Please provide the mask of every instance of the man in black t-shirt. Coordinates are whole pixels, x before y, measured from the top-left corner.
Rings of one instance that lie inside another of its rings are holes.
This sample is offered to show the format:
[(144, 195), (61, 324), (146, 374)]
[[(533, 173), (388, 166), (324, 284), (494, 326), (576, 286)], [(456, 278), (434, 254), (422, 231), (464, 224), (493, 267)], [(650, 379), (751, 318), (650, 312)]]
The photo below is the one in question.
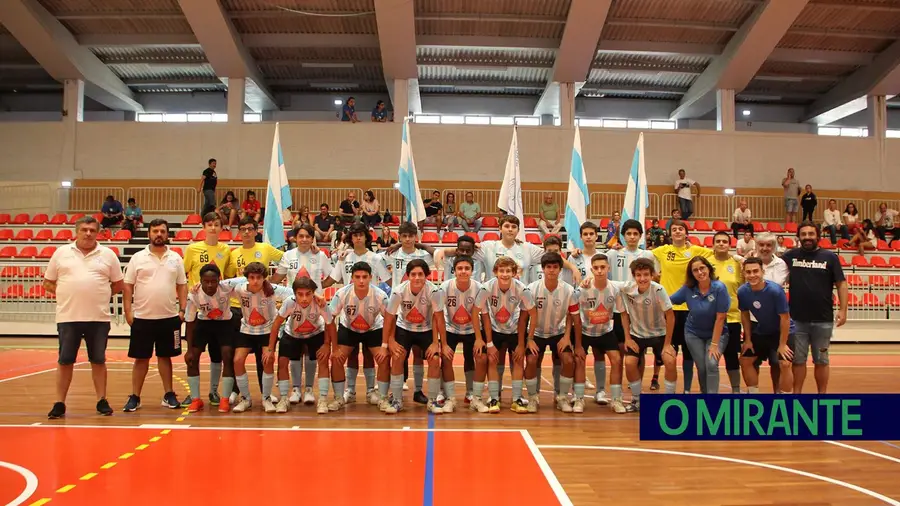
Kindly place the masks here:
[(348, 227), (360, 219), (360, 203), (356, 200), (355, 193), (352, 191), (348, 193), (348, 197), (339, 204), (341, 224), (345, 227)]
[(217, 176), (216, 169), (217, 163), (216, 159), (212, 158), (208, 160), (208, 167), (202, 173), (201, 182), (199, 191), (204, 195), (204, 204), (201, 210), (201, 216), (216, 209), (216, 203), (215, 192), (217, 184)]
[(314, 225), (317, 241), (325, 241), (330, 242), (333, 240), (333, 236), (335, 229), (335, 217), (329, 214), (329, 207), (327, 203), (322, 203), (320, 207), (320, 213), (314, 219)]
[(443, 209), (441, 199), (441, 195), (439, 191), (434, 191), (431, 198), (423, 201), (424, 207), (425, 205), (426, 219), (419, 224), (420, 229), (425, 223), (436, 224), (440, 227), (442, 220), (441, 214)]
[[(807, 370), (806, 361), (811, 347), (814, 366), (815, 380), (820, 394), (826, 393), (830, 373), (828, 352), (835, 324), (839, 327), (846, 323), (847, 311), (848, 289), (839, 259), (835, 253), (818, 247), (819, 231), (814, 223), (807, 221), (799, 225), (798, 234), (800, 247), (787, 251), (782, 257), (789, 270), (788, 280), (790, 287), (790, 314), (796, 325), (795, 342), (793, 356), (794, 393), (801, 393)], [(839, 303), (838, 315), (834, 315), (832, 298), (833, 288), (837, 288)]]

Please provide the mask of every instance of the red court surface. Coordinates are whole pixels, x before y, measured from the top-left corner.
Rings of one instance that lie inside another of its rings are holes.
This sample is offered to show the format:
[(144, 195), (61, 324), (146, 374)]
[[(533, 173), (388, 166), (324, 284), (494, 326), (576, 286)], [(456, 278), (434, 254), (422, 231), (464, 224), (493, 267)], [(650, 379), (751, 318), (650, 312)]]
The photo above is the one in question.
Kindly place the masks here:
[[(161, 505), (174, 499), (183, 504), (248, 504), (262, 500), (269, 504), (343, 504), (439, 505), (462, 504), (481, 497), (496, 505), (543, 506), (570, 504), (528, 434), (521, 431), (365, 430), (224, 429), (178, 428), (3, 426), (0, 432), (0, 503), (18, 505)], [(508, 494), (502, 483), (527, 483), (527, 494)], [(470, 479), (476, 470), (485, 470), (490, 479)], [(18, 467), (12, 470), (3, 463)]]

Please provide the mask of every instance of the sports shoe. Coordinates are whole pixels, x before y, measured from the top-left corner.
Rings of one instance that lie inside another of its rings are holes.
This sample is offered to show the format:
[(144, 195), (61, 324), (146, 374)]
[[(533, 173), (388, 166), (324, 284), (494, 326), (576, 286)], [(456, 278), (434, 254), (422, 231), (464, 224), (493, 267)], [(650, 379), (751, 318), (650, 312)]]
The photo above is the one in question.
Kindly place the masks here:
[(449, 398), (444, 401), (442, 412), (445, 413), (453, 413), (456, 408), (456, 400), (453, 398)]
[(204, 404), (201, 398), (193, 399), (187, 409), (190, 412), (198, 412), (204, 409)]
[(267, 396), (263, 401), (263, 406), (265, 414), (266, 413), (275, 413), (276, 409), (275, 405), (272, 400), (271, 396)]
[(496, 414), (500, 413), (500, 404), (498, 400), (493, 398), (489, 400), (488, 405), (488, 412), (492, 414)]
[(524, 397), (520, 397), (512, 402), (510, 408), (514, 412), (520, 414), (525, 414), (529, 412), (529, 403)]
[(183, 399), (181, 403), (181, 407), (187, 408), (188, 407), (192, 404), (192, 397), (189, 395)]
[(239, 396), (239, 394), (235, 392), (231, 392), (233, 393), (229, 394), (228, 400), (231, 405), (235, 405), (237, 403)]
[(48, 414), (48, 419), (57, 419), (65, 417), (66, 407), (65, 403), (61, 402), (55, 402), (51, 410)]
[(312, 405), (316, 403), (316, 398), (313, 392), (312, 387), (306, 387), (303, 396), (302, 400), (305, 405)]
[(132, 393), (128, 398), (128, 399), (122, 411), (129, 412), (134, 412), (141, 407), (141, 401), (140, 397)]
[(464, 403), (466, 404), (470, 404), (473, 401), (474, 395), (472, 392), (467, 392), (465, 395), (464, 399)]
[(356, 393), (355, 391), (345, 390), (344, 394), (343, 395), (344, 404), (355, 403), (356, 401)]
[(589, 380), (586, 379), (585, 382), (585, 388), (588, 389), (594, 389), (596, 388), (594, 384)]
[(409, 391), (409, 386), (408, 384), (404, 382), (403, 387), (403, 391)]
[(242, 413), (249, 410), (252, 406), (252, 402), (248, 399), (241, 397), (239, 401), (232, 409), (232, 413)]
[(345, 401), (343, 396), (332, 401), (327, 404), (328, 411), (332, 412), (342, 410), (345, 405)]
[(208, 396), (209, 402), (211, 406), (217, 406), (221, 403), (221, 398), (218, 392), (212, 391), (208, 394)]
[(428, 401), (426, 406), (427, 410), (433, 414), (443, 414), (443, 410), (445, 403), (443, 399), (437, 398), (438, 399)]
[(402, 409), (402, 404), (401, 400), (397, 399), (392, 399), (389, 405), (385, 411), (385, 414), (395, 414), (399, 413)]
[(489, 413), (489, 407), (485, 404), (480, 396), (474, 396), (472, 400), (469, 404), (469, 408), (473, 411), (480, 413)]
[(391, 398), (387, 397), (382, 397), (384, 398), (381, 398), (378, 404), (379, 410), (382, 412), (386, 412), (391, 403)]
[(573, 414), (574, 413), (583, 413), (584, 411), (584, 399), (582, 398), (575, 398), (571, 406)]
[(227, 413), (231, 411), (231, 404), (229, 398), (222, 398), (218, 406), (218, 411), (221, 413)]
[(101, 398), (96, 405), (96, 409), (98, 413), (103, 416), (110, 416), (113, 414), (113, 410), (110, 406), (106, 398)]
[(366, 396), (367, 402), (371, 405), (378, 405), (381, 400), (381, 396), (377, 389), (372, 389), (367, 391)]
[(537, 413), (538, 409), (540, 403), (538, 394), (534, 394), (529, 396), (528, 400), (527, 409), (528, 413)]
[(600, 405), (608, 405), (610, 400), (605, 390), (602, 390), (598, 391), (595, 397), (595, 402)]
[(610, 403), (610, 409), (614, 412), (618, 414), (622, 414), (626, 413), (626, 409), (621, 399), (613, 399)]
[(626, 413), (630, 413), (639, 412), (640, 410), (640, 402), (638, 399), (637, 401), (633, 401), (625, 406), (625, 411)]
[(323, 397), (320, 397), (317, 402), (317, 406), (316, 408), (317, 414), (326, 414), (329, 412), (328, 403), (327, 399)]
[(274, 394), (270, 394), (269, 396), (273, 404), (277, 404), (278, 400), (279, 402), (279, 398), (278, 396)]
[(275, 407), (275, 413), (287, 413), (290, 408), (290, 404), (289, 400), (287, 396), (280, 399)]
[(292, 389), (289, 399), (290, 404), (296, 404), (300, 403), (301, 399), (301, 392), (299, 387), (295, 386)]
[(161, 406), (171, 409), (177, 409), (181, 407), (181, 405), (178, 401), (175, 393), (170, 391), (171, 392), (166, 392), (161, 402)]
[(567, 396), (563, 395), (559, 395), (556, 399), (556, 405), (557, 409), (558, 409), (564, 413), (573, 413), (573, 408)]
[(650, 389), (651, 391), (655, 391), (659, 390), (660, 386), (659, 382), (657, 378), (652, 378), (651, 380)]
[(413, 400), (415, 403), (427, 405), (429, 401), (428, 397), (420, 390), (421, 391), (416, 391), (413, 396)]

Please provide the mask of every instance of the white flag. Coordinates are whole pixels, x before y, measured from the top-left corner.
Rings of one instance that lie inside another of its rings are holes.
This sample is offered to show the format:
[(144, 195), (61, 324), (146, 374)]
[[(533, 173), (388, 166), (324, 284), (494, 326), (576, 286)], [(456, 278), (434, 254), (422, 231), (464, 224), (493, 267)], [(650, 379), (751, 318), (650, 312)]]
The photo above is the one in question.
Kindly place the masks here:
[(512, 139), (507, 160), (503, 182), (501, 188), (497, 206), (508, 214), (515, 216), (519, 219), (520, 224), (518, 238), (524, 241), (525, 237), (524, 216), (524, 209), (522, 196), (517, 139), (517, 128), (514, 126)]
[(277, 248), (281, 247), (286, 243), (283, 227), (283, 220), (282, 211), (292, 206), (292, 200), (289, 182), (287, 177), (282, 150), (280, 142), (279, 126), (276, 122), (272, 151), (267, 189), (267, 200), (264, 218), (264, 242), (268, 243)]

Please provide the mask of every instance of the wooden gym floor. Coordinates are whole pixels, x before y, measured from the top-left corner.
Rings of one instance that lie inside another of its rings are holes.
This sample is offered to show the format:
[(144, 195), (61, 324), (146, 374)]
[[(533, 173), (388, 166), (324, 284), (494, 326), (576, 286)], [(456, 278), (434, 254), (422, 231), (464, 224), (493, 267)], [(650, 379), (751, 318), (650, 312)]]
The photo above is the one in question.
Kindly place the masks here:
[[(614, 504), (619, 505), (829, 505), (900, 504), (900, 442), (639, 442), (637, 414), (618, 415), (590, 401), (583, 415), (565, 415), (552, 409), (549, 381), (542, 383), (542, 409), (537, 415), (518, 415), (509, 411), (509, 376), (504, 381), (503, 411), (498, 415), (477, 414), (462, 407), (457, 413), (435, 417), (407, 399), (403, 413), (389, 417), (360, 402), (339, 413), (316, 415), (313, 407), (295, 406), (287, 415), (265, 415), (257, 398), (252, 411), (244, 414), (192, 413), (159, 407), (163, 389), (153, 366), (142, 394), (144, 408), (133, 414), (120, 411), (130, 391), (130, 363), (126, 356), (127, 340), (111, 340), (109, 352), (109, 400), (116, 413), (111, 417), (98, 417), (84, 350), (80, 354), (64, 420), (49, 422), (46, 417), (54, 399), (56, 344), (52, 339), (0, 339), (0, 505), (237, 504), (262, 500), (269, 504), (324, 504), (433, 505), (480, 504), (529, 506)], [(831, 392), (896, 392), (900, 379), (900, 345), (834, 345)], [(184, 363), (176, 362), (175, 382), (179, 400), (187, 389)], [(208, 391), (208, 363), (201, 367), (201, 392)], [(760, 388), (771, 391), (764, 371)], [(806, 389), (813, 391), (811, 370)], [(366, 390), (360, 374), (358, 392)]]

